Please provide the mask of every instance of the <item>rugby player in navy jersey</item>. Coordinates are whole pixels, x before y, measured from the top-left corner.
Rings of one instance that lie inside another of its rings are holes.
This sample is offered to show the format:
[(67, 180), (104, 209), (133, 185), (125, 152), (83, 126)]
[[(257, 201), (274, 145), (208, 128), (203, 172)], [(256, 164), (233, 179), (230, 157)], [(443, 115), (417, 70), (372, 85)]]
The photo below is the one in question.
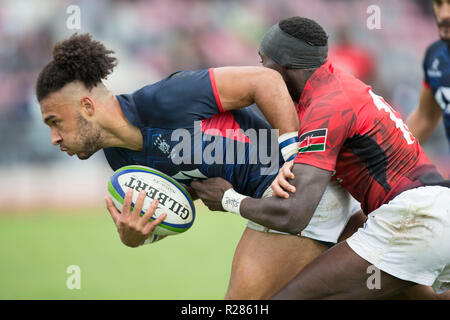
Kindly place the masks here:
[[(257, 198), (269, 196), (271, 183), (284, 159), (292, 158), (298, 153), (298, 118), (291, 97), (281, 76), (275, 71), (261, 67), (229, 67), (192, 71), (177, 72), (156, 83), (148, 85), (130, 94), (114, 95), (101, 83), (112, 71), (117, 63), (111, 52), (88, 35), (76, 35), (55, 45), (53, 59), (41, 72), (37, 80), (36, 93), (40, 103), (43, 121), (50, 127), (52, 143), (70, 155), (76, 154), (80, 159), (86, 159), (101, 148), (113, 170), (125, 165), (138, 164), (156, 168), (188, 186), (193, 180), (215, 177), (223, 178), (242, 194)], [(336, 243), (352, 211), (350, 195), (336, 184), (330, 184), (310, 224), (302, 233), (301, 237), (272, 231), (250, 221), (235, 252), (227, 298), (244, 299), (269, 297), (290, 280), (300, 269), (328, 247), (321, 242)], [(160, 240), (150, 232), (162, 218), (150, 223), (148, 219), (157, 204), (155, 200), (146, 215), (141, 217), (130, 213), (131, 192), (127, 192), (121, 215), (113, 205), (111, 199), (106, 199), (107, 207), (117, 227), (122, 243), (132, 247)], [(280, 129), (280, 150), (277, 139), (273, 148), (270, 124), (246, 107), (255, 102), (272, 126)], [(214, 141), (222, 142), (225, 152), (217, 160), (218, 155), (206, 152)], [(263, 144), (248, 133), (248, 129), (269, 134)], [(261, 152), (269, 156), (272, 163), (252, 162)], [(177, 149), (186, 137), (190, 143), (187, 149)], [(141, 206), (146, 193), (141, 192), (135, 206)], [(226, 151), (232, 149), (231, 157)]]
[(450, 56), (449, 52), (450, 34), (450, 0), (433, 0), (433, 6), (439, 30), (440, 39), (429, 46), (426, 52), (423, 64), (424, 74), (424, 78), (417, 109), (409, 116), (406, 123), (413, 134), (419, 141), (422, 144), (426, 142), (438, 125), (441, 118), (443, 117), (447, 138), (450, 146)]

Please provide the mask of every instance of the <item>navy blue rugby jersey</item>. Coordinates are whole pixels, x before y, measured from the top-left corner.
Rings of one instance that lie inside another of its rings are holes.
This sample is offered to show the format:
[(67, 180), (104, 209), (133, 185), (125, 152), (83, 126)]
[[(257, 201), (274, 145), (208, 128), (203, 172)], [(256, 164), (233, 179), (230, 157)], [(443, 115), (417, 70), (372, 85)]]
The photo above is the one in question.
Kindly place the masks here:
[(194, 71), (183, 71), (177, 72), (160, 81), (142, 88), (130, 94), (124, 94), (116, 96), (125, 115), (132, 124), (140, 129), (143, 136), (143, 151), (138, 152), (122, 148), (105, 148), (104, 152), (112, 169), (116, 170), (122, 166), (135, 164), (147, 166), (168, 174), (184, 185), (188, 185), (194, 180), (215, 177), (222, 177), (231, 183), (237, 192), (253, 197), (259, 198), (270, 185), (283, 161), (278, 145), (277, 135), (272, 135), (271, 128), (267, 121), (249, 107), (231, 111), (224, 111), (216, 88), (213, 69)]
[(424, 81), (424, 85), (430, 88), (443, 113), (443, 119), (447, 137), (450, 145), (450, 59), (448, 46), (444, 41), (440, 40), (432, 44), (428, 49), (427, 49), (423, 65), (425, 76)]

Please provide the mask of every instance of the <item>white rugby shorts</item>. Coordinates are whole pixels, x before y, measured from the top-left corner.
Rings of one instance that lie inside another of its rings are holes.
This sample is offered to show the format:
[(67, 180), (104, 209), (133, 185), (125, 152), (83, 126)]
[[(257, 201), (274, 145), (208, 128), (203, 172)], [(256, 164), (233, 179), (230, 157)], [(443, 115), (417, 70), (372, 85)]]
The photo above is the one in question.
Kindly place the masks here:
[[(347, 224), (350, 217), (360, 209), (360, 204), (336, 181), (330, 181), (311, 219), (307, 227), (301, 232), (301, 236), (325, 242), (337, 243), (339, 237)], [(283, 234), (288, 234), (286, 233), (267, 228), (250, 220), (246, 223), (248, 228), (259, 231)], [(270, 197), (274, 194), (270, 186), (264, 193), (262, 198)]]
[(450, 188), (439, 186), (425, 186), (402, 192), (388, 203), (381, 206), (370, 214), (363, 228), (361, 228), (346, 241), (355, 253), (381, 270), (395, 277), (427, 286), (432, 286), (437, 293), (441, 293), (450, 289)]

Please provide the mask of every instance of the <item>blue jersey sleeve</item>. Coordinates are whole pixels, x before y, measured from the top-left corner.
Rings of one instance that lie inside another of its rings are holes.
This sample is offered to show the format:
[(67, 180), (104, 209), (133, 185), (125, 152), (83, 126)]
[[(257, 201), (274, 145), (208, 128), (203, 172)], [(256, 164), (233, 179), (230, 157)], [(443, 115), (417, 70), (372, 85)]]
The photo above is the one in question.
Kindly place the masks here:
[(149, 126), (170, 129), (192, 127), (194, 122), (209, 118), (215, 114), (223, 111), (215, 85), (214, 78), (213, 69), (207, 69), (196, 71), (179, 71), (160, 81), (154, 84), (144, 87), (132, 94), (136, 110), (144, 126)]

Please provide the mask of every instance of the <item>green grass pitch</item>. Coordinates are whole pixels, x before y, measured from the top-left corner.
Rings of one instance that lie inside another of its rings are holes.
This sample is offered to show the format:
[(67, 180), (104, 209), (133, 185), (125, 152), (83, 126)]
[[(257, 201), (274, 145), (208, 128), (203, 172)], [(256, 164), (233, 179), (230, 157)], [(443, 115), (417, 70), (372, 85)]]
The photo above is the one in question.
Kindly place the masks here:
[[(190, 230), (182, 234), (166, 238), (159, 242), (136, 248), (128, 248), (121, 243), (114, 225), (106, 208), (88, 209), (37, 210), (27, 213), (0, 212), (0, 299), (190, 299), (223, 299), (228, 283), (233, 253), (245, 227), (245, 219), (229, 213), (211, 212), (197, 201), (197, 211), (196, 220)], [(81, 288), (69, 290), (66, 283), (69, 276), (66, 269), (71, 265), (77, 265), (80, 269)]]

